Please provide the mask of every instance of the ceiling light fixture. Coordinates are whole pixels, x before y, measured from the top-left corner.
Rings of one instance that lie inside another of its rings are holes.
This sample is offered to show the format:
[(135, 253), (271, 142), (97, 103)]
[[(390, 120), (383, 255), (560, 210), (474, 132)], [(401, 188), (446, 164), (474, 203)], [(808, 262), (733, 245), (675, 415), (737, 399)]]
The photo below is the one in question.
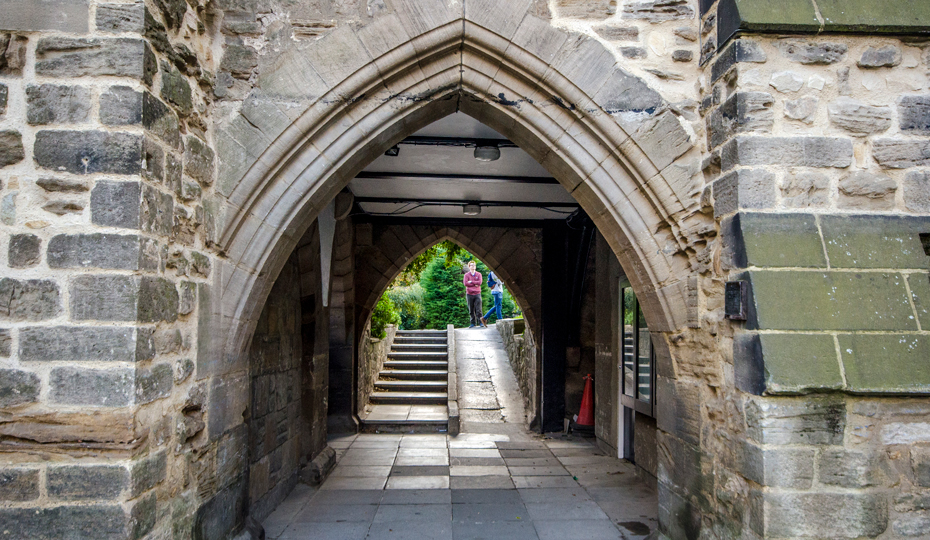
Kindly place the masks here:
[(399, 155), (399, 147), (400, 146), (396, 145), (387, 150), (384, 155), (392, 157), (395, 157)]
[(501, 153), (499, 147), (495, 145), (493, 146), (476, 146), (474, 152), (474, 158), (479, 161), (484, 162), (489, 162), (499, 160)]
[(476, 203), (466, 204), (463, 207), (463, 211), (464, 215), (473, 216), (479, 215), (481, 213), (481, 209), (480, 205)]

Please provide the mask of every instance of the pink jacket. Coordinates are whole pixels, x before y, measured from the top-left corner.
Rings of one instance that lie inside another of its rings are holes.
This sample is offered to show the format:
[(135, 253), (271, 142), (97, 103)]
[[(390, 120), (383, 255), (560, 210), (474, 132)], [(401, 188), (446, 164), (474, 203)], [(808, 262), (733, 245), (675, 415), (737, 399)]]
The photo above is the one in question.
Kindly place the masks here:
[(466, 272), (463, 279), (463, 282), (466, 288), (466, 295), (481, 295), (482, 273), (475, 271), (474, 274)]

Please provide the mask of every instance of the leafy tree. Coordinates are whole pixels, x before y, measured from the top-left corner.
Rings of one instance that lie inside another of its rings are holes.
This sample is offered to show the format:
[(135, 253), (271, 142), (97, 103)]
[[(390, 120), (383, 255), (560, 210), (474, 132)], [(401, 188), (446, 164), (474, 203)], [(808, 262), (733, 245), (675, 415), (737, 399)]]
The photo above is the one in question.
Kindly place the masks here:
[(394, 305), (388, 295), (382, 295), (376, 305), (371, 318), (371, 336), (382, 340), (386, 336), (385, 327), (389, 324), (399, 324), (401, 320), (396, 310)]
[(420, 283), (415, 283), (409, 286), (397, 285), (393, 285), (387, 290), (385, 294), (393, 303), (400, 318), (400, 329), (409, 330), (423, 328), (425, 315), (424, 306), (424, 290)]
[(461, 269), (459, 265), (446, 265), (445, 257), (435, 257), (426, 266), (421, 277), (421, 284), (424, 290), (425, 327), (435, 329), (442, 329), (450, 323), (456, 326), (467, 326), (469, 322)]

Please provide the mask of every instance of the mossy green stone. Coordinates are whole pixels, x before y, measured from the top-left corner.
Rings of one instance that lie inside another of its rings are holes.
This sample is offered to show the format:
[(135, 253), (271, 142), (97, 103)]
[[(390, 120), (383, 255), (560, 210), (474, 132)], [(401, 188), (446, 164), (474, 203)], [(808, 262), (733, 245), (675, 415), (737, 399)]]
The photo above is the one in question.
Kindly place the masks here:
[(751, 30), (779, 30), (816, 31), (820, 27), (812, 0), (782, 0), (775, 2), (768, 0), (733, 0), (741, 20), (740, 29)]
[(907, 278), (916, 310), (918, 319), (923, 330), (930, 330), (930, 274), (924, 272), (908, 274)]
[(765, 394), (793, 394), (842, 389), (843, 383), (834, 341), (832, 335), (762, 334), (760, 336), (765, 368)]
[(824, 241), (832, 268), (876, 268), (899, 269), (926, 269), (930, 264), (930, 260), (923, 248), (918, 234), (930, 230), (930, 219), (886, 216), (822, 216), (821, 221)]
[(747, 261), (750, 266), (765, 267), (795, 267), (826, 268), (826, 260), (814, 216), (807, 214), (787, 214), (781, 215), (758, 213), (743, 213), (740, 217), (740, 223), (747, 256)]
[(784, 330), (917, 330), (917, 326), (905, 286), (904, 276), (896, 273), (885, 273), (778, 271), (755, 270), (749, 272), (758, 328)]
[(855, 32), (930, 31), (930, 2), (922, 0), (882, 0), (879, 4), (873, 0), (816, 0), (825, 23), (824, 30), (830, 32)]
[(848, 390), (852, 392), (907, 393), (930, 394), (930, 338), (924, 335), (912, 334), (883, 335), (867, 334), (838, 335), (840, 350), (846, 376)]

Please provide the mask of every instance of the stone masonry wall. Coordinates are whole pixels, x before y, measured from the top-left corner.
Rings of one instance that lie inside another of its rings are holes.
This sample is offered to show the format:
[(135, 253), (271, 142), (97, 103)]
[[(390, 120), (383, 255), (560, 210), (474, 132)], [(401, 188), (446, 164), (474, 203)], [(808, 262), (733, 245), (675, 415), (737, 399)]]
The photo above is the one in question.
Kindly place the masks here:
[(362, 415), (368, 405), (370, 396), (374, 390), (374, 386), (392, 345), (397, 329), (394, 325), (385, 325), (385, 338), (376, 338), (371, 336), (370, 319), (363, 329), (361, 341), (359, 345), (359, 356), (357, 391), (357, 414)]
[(250, 512), (260, 522), (271, 513), (296, 484), (302, 456), (301, 447), (301, 431), (308, 428), (302, 415), (301, 363), (302, 357), (301, 317), (299, 269), (295, 253), (279, 276), (264, 307), (253, 338), (250, 352), (252, 397), (249, 424), (250, 448), (249, 496)]
[(521, 319), (503, 319), (496, 322), (495, 326), (502, 338), (508, 357), (511, 366), (517, 379), (521, 392), (528, 425), (532, 425), (536, 422), (538, 391), (537, 367), (539, 359), (535, 342), (531, 331)]

